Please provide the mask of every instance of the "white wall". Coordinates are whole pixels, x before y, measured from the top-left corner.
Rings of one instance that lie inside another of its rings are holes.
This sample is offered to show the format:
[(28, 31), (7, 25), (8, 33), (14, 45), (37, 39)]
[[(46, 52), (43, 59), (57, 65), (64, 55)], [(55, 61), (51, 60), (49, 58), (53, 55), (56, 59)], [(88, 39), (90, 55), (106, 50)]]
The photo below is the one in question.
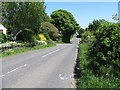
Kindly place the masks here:
[(3, 35), (4, 33), (6, 36), (7, 32), (6, 33), (7, 29), (1, 24), (0, 25), (0, 29), (4, 30), (3, 31)]

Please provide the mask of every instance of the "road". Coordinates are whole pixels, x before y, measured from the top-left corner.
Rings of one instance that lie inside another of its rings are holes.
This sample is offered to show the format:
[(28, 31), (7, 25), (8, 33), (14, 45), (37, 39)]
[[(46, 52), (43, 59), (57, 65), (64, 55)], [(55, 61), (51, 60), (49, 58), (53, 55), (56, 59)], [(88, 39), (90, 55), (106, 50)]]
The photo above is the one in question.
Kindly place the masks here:
[(74, 38), (71, 44), (57, 44), (57, 46), (40, 50), (26, 52), (21, 54), (16, 55), (7, 57), (2, 59), (2, 75), (0, 75), (0, 78), (2, 78), (2, 88), (70, 88), (72, 87), (71, 83), (71, 79), (73, 75), (74, 68), (77, 56), (78, 39), (76, 38)]

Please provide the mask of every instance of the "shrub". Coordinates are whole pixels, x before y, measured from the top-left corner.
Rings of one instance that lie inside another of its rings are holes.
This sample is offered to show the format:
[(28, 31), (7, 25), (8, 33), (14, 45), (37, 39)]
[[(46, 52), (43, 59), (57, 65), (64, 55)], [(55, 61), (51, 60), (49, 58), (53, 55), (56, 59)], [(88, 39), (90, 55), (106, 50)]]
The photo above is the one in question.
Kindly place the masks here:
[(81, 43), (84, 43), (82, 42), (87, 43), (91, 43), (91, 44), (96, 40), (95, 37), (92, 32), (88, 31), (85, 31), (82, 35), (81, 41), (82, 39)]
[(110, 77), (113, 75), (117, 77), (119, 77), (120, 73), (120, 69), (119, 71), (120, 65), (120, 44), (119, 46), (120, 42), (120, 26), (118, 24), (110, 23), (106, 23), (108, 24), (104, 24), (95, 32), (96, 36), (96, 40), (97, 39), (94, 43), (92, 49), (91, 47), (91, 51), (90, 56), (94, 58), (92, 59), (91, 63), (91, 66), (94, 72), (95, 72), (100, 75), (103, 73), (103, 76)]
[(36, 40), (41, 40), (41, 37), (39, 35), (35, 35)]
[(8, 39), (7, 35), (6, 35), (2, 33), (0, 33), (0, 42), (3, 43), (7, 42), (8, 40)]
[(120, 65), (120, 44), (120, 24), (110, 23), (106, 22), (108, 23), (101, 24), (97, 30), (93, 31), (88, 31), (89, 29), (82, 34), (82, 36), (80, 44), (78, 57), (79, 61), (78, 64), (79, 62), (80, 77), (78, 81), (78, 88), (119, 88), (120, 86), (120, 81), (119, 83), (120, 77), (120, 69), (119, 71)]
[(50, 40), (50, 37), (48, 33), (43, 33), (43, 34), (46, 39), (46, 40)]
[(46, 36), (45, 38), (44, 34), (39, 34), (40, 40), (45, 41), (46, 41)]
[(52, 24), (48, 22), (43, 22), (42, 21), (41, 26), (42, 33), (48, 33), (50, 37), (52, 40), (56, 40), (56, 39), (58, 36), (58, 29)]

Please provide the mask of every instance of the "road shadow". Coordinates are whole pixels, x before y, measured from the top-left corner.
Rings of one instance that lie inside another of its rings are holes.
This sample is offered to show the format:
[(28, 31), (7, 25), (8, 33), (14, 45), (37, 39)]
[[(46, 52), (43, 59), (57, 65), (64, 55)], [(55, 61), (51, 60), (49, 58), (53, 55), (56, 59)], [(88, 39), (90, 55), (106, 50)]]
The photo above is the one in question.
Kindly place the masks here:
[(76, 35), (76, 38), (82, 38), (82, 36), (80, 35)]
[[(74, 65), (74, 78), (76, 81), (76, 87), (78, 84), (78, 80), (81, 76), (82, 75), (79, 64), (80, 62), (80, 61), (77, 56), (75, 67)], [(78, 51), (79, 53), (79, 49), (78, 47)]]
[(76, 59), (76, 65), (74, 67), (74, 78), (77, 79), (80, 77), (80, 72), (79, 65), (79, 61), (80, 60)]
[(81, 73), (79, 67), (79, 61), (80, 60), (76, 59), (76, 63), (74, 67), (74, 78), (76, 82), (76, 88), (78, 85), (78, 81), (81, 75)]

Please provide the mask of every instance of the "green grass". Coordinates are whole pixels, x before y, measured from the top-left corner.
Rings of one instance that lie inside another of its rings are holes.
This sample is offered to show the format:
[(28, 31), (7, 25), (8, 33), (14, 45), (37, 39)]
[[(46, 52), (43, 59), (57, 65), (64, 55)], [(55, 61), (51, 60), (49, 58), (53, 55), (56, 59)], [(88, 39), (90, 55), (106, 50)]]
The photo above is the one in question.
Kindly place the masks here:
[(90, 46), (86, 43), (84, 43), (80, 45), (79, 50), (79, 55), (78, 59), (80, 60), (79, 65), (80, 63), (80, 68), (82, 68), (82, 69), (86, 67), (88, 65), (89, 61), (88, 59), (87, 61), (88, 56), (87, 55), (89, 47)]
[(30, 51), (41, 49), (50, 47), (57, 46), (54, 44), (51, 44), (47, 45), (37, 45), (33, 47), (26, 47), (13, 49), (6, 50), (6, 51), (0, 54), (0, 57), (4, 57), (12, 55), (14, 55), (25, 52)]
[(106, 79), (102, 77), (98, 77), (94, 76), (94, 74), (88, 70), (85, 70), (86, 74), (81, 77), (78, 81), (79, 85), (78, 83), (78, 88), (118, 88), (118, 84), (115, 82), (120, 82), (116, 79), (114, 79), (112, 80)]
[(95, 76), (92, 72), (88, 67), (90, 62), (89, 62), (91, 58), (88, 56), (88, 54), (90, 46), (88, 43), (81, 43), (79, 46), (78, 59), (79, 61), (77, 63), (79, 66), (80, 73), (77, 73), (81, 75), (80, 76), (77, 80), (77, 88), (120, 88), (119, 81), (119, 79), (115, 78), (111, 77), (113, 78), (104, 78), (104, 76), (102, 77)]

